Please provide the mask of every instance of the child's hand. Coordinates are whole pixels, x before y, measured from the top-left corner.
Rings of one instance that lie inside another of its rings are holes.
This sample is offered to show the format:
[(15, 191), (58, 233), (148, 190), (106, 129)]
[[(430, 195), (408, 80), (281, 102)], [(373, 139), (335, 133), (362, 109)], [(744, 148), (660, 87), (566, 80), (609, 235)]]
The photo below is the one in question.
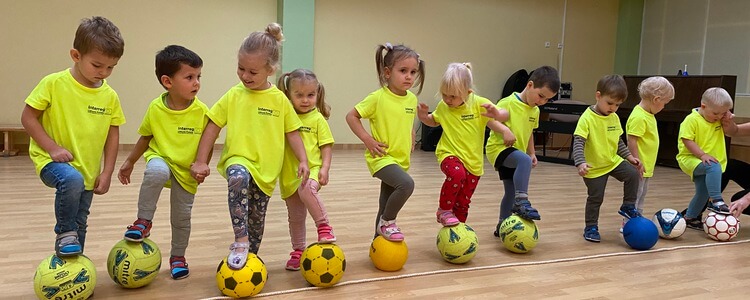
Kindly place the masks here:
[(532, 164), (532, 168), (535, 168), (537, 166), (538, 162), (537, 156), (533, 153), (531, 154), (530, 155), (530, 156)]
[(111, 183), (111, 174), (107, 174), (103, 173), (96, 178), (93, 193), (98, 195), (102, 195), (107, 193), (110, 187)]
[(505, 146), (507, 147), (511, 147), (515, 143), (516, 139), (515, 135), (513, 134), (511, 130), (505, 130), (503, 133), (503, 141)]
[(423, 103), (418, 103), (417, 108), (417, 110), (418, 118), (423, 119), (423, 118), (427, 118), (429, 109), (429, 107), (427, 104)]
[(126, 160), (122, 165), (118, 172), (118, 178), (120, 182), (124, 185), (128, 185), (130, 182), (130, 177), (132, 173), (133, 169), (133, 164), (128, 160)]
[(206, 163), (202, 163), (196, 162), (192, 164), (191, 165), (190, 172), (192, 177), (196, 180), (199, 184), (204, 182), (205, 178), (209, 176), (210, 174), (210, 169)]
[(66, 149), (62, 147), (57, 147), (57, 148), (49, 152), (50, 158), (55, 162), (68, 162), (73, 161), (73, 155)]
[(386, 155), (386, 151), (384, 149), (388, 147), (386, 144), (378, 142), (373, 138), (371, 137), (365, 141), (365, 145), (370, 152), (373, 157), (381, 157)]
[(483, 116), (494, 119), (498, 121), (503, 122), (507, 120), (508, 118), (508, 113), (507, 111), (503, 109), (503, 110), (498, 109), (494, 104), (488, 103), (487, 103), (480, 105), (487, 110), (486, 111), (486, 112), (481, 114)]
[(705, 165), (709, 165), (712, 163), (710, 162), (718, 163), (718, 160), (709, 154), (708, 153), (704, 153), (700, 158), (703, 164)]
[(580, 176), (584, 176), (588, 174), (590, 167), (587, 163), (582, 163), (577, 166), (578, 172), (578, 173)]
[(303, 185), (308, 181), (310, 173), (310, 171), (307, 160), (299, 163), (297, 174), (297, 178), (302, 178)]
[(328, 170), (323, 168), (322, 167), (319, 171), (318, 176), (318, 183), (321, 185), (319, 186), (324, 186), (328, 184), (329, 178)]

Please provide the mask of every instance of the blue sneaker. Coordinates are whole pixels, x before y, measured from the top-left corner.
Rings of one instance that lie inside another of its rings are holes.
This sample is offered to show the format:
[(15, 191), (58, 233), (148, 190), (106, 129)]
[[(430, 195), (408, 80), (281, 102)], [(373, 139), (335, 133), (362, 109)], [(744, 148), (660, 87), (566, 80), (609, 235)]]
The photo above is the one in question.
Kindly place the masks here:
[(69, 231), (57, 235), (55, 247), (56, 255), (60, 257), (76, 256), (82, 253), (82, 247), (78, 239), (78, 234), (74, 231)]
[(537, 209), (533, 208), (530, 203), (529, 199), (515, 199), (511, 212), (516, 214), (522, 218), (529, 220), (541, 220), (540, 215)]
[(171, 256), (169, 261), (170, 263), (170, 269), (171, 277), (176, 280), (183, 279), (189, 276), (189, 269), (184, 256)]
[(623, 204), (618, 212), (620, 215), (628, 219), (629, 219), (641, 216), (641, 214), (633, 204)]
[(596, 225), (592, 225), (594, 226), (586, 226), (584, 230), (583, 236), (585, 240), (592, 242), (597, 242), (597, 243), (601, 241), (601, 239), (600, 235), (598, 231), (598, 226)]
[(711, 199), (709, 202), (708, 208), (709, 210), (719, 214), (723, 214), (727, 215), (731, 213), (730, 212), (729, 208), (726, 204), (722, 199)]

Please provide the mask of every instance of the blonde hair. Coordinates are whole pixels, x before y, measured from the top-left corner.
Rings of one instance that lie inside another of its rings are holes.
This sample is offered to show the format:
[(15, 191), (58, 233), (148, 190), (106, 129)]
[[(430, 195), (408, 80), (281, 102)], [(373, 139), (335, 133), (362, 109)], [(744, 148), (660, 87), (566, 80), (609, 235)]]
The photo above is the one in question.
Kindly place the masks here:
[(259, 31), (253, 32), (247, 37), (246, 37), (241, 46), (239, 51), (243, 53), (261, 53), (265, 55), (267, 59), (267, 67), (273, 69), (277, 69), (279, 63), (281, 42), (283, 41), (283, 36), (281, 26), (277, 23), (269, 23), (266, 27), (264, 32)]
[(724, 89), (719, 87), (713, 87), (706, 90), (703, 94), (701, 98), (701, 103), (705, 105), (714, 106), (718, 106), (725, 107), (731, 109), (733, 106), (733, 101), (731, 97), (728, 92)]
[(305, 69), (296, 69), (296, 70), (282, 74), (279, 79), (277, 86), (289, 99), (291, 101), (292, 97), (291, 92), (293, 82), (301, 83), (302, 82), (311, 82), (317, 85), (316, 107), (324, 117), (327, 120), (330, 116), (331, 107), (325, 102), (325, 90), (322, 84), (318, 80), (316, 75), (312, 71)]
[(661, 76), (652, 76), (654, 77), (649, 77), (642, 81), (638, 86), (638, 92), (641, 99), (652, 101), (655, 97), (668, 98), (665, 100), (669, 100), (674, 97), (674, 88), (670, 81), (665, 78)]
[(422, 90), (425, 77), (425, 63), (415, 51), (404, 45), (398, 45), (394, 46), (389, 43), (384, 44), (377, 47), (375, 56), (376, 66), (379, 82), (381, 87), (385, 87), (387, 83), (387, 79), (385, 77), (385, 68), (392, 69), (396, 62), (409, 58), (415, 58), (418, 63), (418, 77), (415, 81), (419, 87), (419, 88), (416, 94), (420, 94)]
[(441, 80), (439, 92), (443, 94), (454, 94), (461, 97), (463, 100), (468, 95), (470, 91), (474, 89), (473, 82), (473, 76), (471, 70), (471, 64), (467, 62), (463, 63), (450, 63), (447, 68)]

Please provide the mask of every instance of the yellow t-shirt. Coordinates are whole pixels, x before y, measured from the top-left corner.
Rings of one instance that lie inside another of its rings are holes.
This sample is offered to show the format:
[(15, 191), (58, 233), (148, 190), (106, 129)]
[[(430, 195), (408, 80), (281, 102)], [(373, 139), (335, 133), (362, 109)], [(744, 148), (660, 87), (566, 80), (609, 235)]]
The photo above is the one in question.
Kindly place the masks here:
[[(535, 128), (539, 127), (539, 117), (540, 111), (538, 107), (532, 107), (522, 101), (516, 92), (512, 94), (500, 100), (499, 100), (496, 106), (500, 109), (504, 109), (508, 111), (510, 116), (509, 120), (502, 123), (512, 131), (516, 138), (513, 147), (521, 151), (526, 152), (528, 147), (528, 143)], [(508, 148), (504, 144), (502, 135), (491, 131), (486, 147), (486, 155), (491, 165), (494, 165), (500, 153)]]
[(643, 176), (645, 178), (653, 177), (659, 146), (659, 137), (657, 123), (654, 115), (643, 109), (640, 105), (636, 105), (633, 109), (626, 123), (626, 134), (638, 137), (637, 145), (639, 158), (645, 169)]
[(367, 96), (364, 100), (357, 104), (355, 108), (363, 119), (369, 119), (371, 132), (374, 139), (387, 145), (385, 156), (375, 158), (367, 149), (365, 156), (368, 168), (372, 175), (384, 167), (391, 164), (398, 164), (404, 171), (408, 171), (410, 164), (410, 156), (412, 145), (412, 130), (416, 113), (417, 97), (408, 90), (406, 96), (400, 96), (392, 93), (386, 86)]
[(588, 178), (596, 178), (607, 174), (619, 165), (624, 160), (617, 153), (621, 135), (623, 132), (619, 118), (616, 113), (612, 113), (607, 116), (603, 116), (595, 113), (590, 107), (581, 115), (574, 134), (585, 138), (584, 155), (586, 162), (590, 167), (588, 174), (583, 177)]
[[(74, 79), (69, 69), (48, 75), (43, 78), (26, 99), (25, 103), (35, 109), (43, 111), (40, 121), (47, 135), (59, 145), (67, 150), (73, 155), (73, 159), (69, 164), (82, 174), (86, 190), (93, 190), (95, 181), (101, 171), (101, 162), (105, 143), (111, 126), (119, 126), (125, 123), (125, 118), (121, 108), (119, 97), (104, 79), (101, 86), (97, 88), (90, 88), (82, 85)], [(29, 148), (29, 153), (38, 175), (42, 168), (52, 161), (49, 154), (31, 138)]]
[[(194, 161), (202, 132), (208, 120), (206, 116), (207, 106), (196, 97), (192, 103), (185, 109), (177, 111), (165, 106), (166, 92), (151, 102), (138, 131), (141, 136), (152, 136), (148, 148), (144, 154), (146, 161), (150, 161), (154, 157), (162, 158), (167, 164), (178, 183), (188, 192), (196, 194), (198, 183), (190, 174), (190, 166)], [(167, 181), (166, 187), (171, 187), (171, 181)]]
[[(303, 125), (299, 129), (300, 135), (304, 144), (310, 170), (309, 178), (318, 181), (318, 175), (323, 162), (320, 147), (335, 143), (328, 122), (319, 111), (316, 109), (307, 113), (298, 115)], [(279, 185), (282, 199), (288, 198), (297, 191), (302, 179), (297, 177), (297, 173), (299, 162), (288, 143), (285, 147), (284, 161), (281, 172)]]
[(703, 118), (698, 111), (698, 109), (694, 109), (684, 120), (680, 125), (678, 144), (678, 153), (676, 157), (681, 170), (693, 179), (693, 171), (702, 161), (691, 153), (684, 144), (682, 139), (686, 139), (694, 141), (704, 152), (712, 156), (718, 160), (721, 166), (723, 173), (726, 169), (727, 161), (724, 133), (721, 121), (710, 123)]
[(265, 194), (270, 196), (273, 192), (282, 167), (286, 139), (285, 134), (299, 129), (302, 124), (288, 99), (276, 86), (260, 91), (252, 90), (239, 83), (226, 92), (209, 111), (207, 115), (219, 127), (227, 127), (225, 144), (217, 168), (221, 175), (225, 177), (227, 168), (234, 164), (242, 165), (249, 171), (255, 182)]
[(436, 149), (435, 153), (440, 163), (449, 156), (455, 156), (459, 158), (468, 172), (476, 176), (483, 176), (483, 168), (484, 164), (482, 156), (482, 149), (484, 141), (484, 136), (486, 124), (492, 119), (481, 115), (487, 110), (480, 105), (493, 103), (489, 100), (471, 93), (466, 103), (456, 108), (449, 107), (444, 101), (440, 101), (432, 115), (435, 121), (441, 125), (443, 132)]

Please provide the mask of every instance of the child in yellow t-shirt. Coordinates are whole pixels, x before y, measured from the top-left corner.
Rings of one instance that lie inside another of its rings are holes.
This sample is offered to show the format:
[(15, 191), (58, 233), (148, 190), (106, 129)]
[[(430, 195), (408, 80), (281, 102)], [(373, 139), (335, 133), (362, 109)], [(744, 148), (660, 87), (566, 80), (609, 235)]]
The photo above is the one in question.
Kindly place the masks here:
[(299, 132), (305, 147), (310, 173), (308, 181), (303, 181), (297, 175), (298, 161), (292, 149), (288, 144), (285, 148), (285, 155), (280, 177), (281, 197), (286, 200), (290, 235), (292, 246), (292, 251), (286, 265), (286, 270), (300, 270), (300, 258), (305, 247), (306, 235), (305, 221), (308, 210), (316, 225), (319, 243), (331, 243), (336, 241), (326, 210), (318, 193), (320, 187), (328, 184), (334, 139), (326, 120), (330, 115), (330, 107), (325, 101), (324, 88), (313, 72), (305, 69), (297, 69), (291, 72), (283, 74), (278, 81), (278, 87), (291, 101), (297, 114), (302, 122)]
[[(21, 121), (30, 138), (29, 153), (37, 173), (45, 185), (56, 189), (54, 206), (56, 221), (54, 229), (56, 234), (55, 251), (58, 256), (74, 256), (83, 253), (87, 228), (87, 219), (94, 194), (101, 195), (108, 192), (116, 160), (119, 141), (119, 126), (126, 122), (117, 93), (107, 84), (106, 79), (113, 71), (124, 51), (124, 42), (118, 28), (106, 18), (96, 16), (82, 20), (76, 32), (70, 55), (74, 63), (72, 68), (51, 74), (43, 78), (26, 99)], [(102, 168), (102, 154), (105, 162)]]
[(700, 107), (693, 110), (680, 125), (677, 160), (682, 171), (690, 176), (695, 186), (695, 194), (688, 207), (685, 216), (688, 227), (695, 229), (702, 228), (702, 223), (698, 216), (708, 200), (709, 210), (723, 214), (729, 214), (729, 208), (722, 198), (721, 189), (722, 172), (726, 169), (727, 157), (722, 119), (733, 106), (731, 97), (726, 90), (717, 87), (707, 89), (702, 95)]
[(655, 76), (644, 79), (638, 86), (638, 90), (641, 100), (639, 104), (634, 107), (626, 122), (627, 144), (632, 155), (641, 161), (641, 167), (639, 170), (641, 177), (639, 184), (636, 208), (642, 214), (645, 201), (645, 197), (648, 190), (649, 180), (653, 176), (659, 147), (659, 134), (655, 114), (659, 113), (674, 97), (674, 89), (672, 85), (666, 78), (659, 76)]
[(574, 133), (574, 139), (573, 158), (578, 171), (588, 189), (588, 196), (585, 208), (585, 226), (583, 236), (585, 240), (593, 242), (601, 242), (598, 224), (599, 210), (603, 200), (606, 185), (609, 175), (624, 183), (623, 202), (618, 213), (629, 219), (640, 215), (635, 205), (636, 201), (639, 181), (639, 173), (633, 166), (640, 168), (640, 160), (632, 155), (621, 138), (623, 132), (619, 118), (615, 112), (627, 97), (627, 87), (621, 75), (608, 75), (598, 81), (596, 95), (596, 104), (590, 107), (581, 115)]
[(241, 81), (222, 96), (207, 114), (209, 119), (201, 138), (195, 162), (191, 168), (191, 174), (200, 184), (211, 171), (207, 165), (215, 141), (223, 127), (228, 127), (225, 144), (216, 169), (227, 179), (229, 211), (235, 238), (226, 262), (230, 268), (238, 270), (245, 266), (248, 252), (257, 253), (263, 236), (267, 206), (282, 167), (285, 143), (289, 143), (299, 162), (296, 175), (307, 181), (309, 170), (305, 149), (298, 130), (302, 124), (292, 105), (284, 94), (267, 79), (275, 73), (279, 61), (280, 43), (283, 37), (280, 25), (271, 22), (263, 32), (257, 31), (250, 34), (244, 41), (239, 51), (237, 73)]
[(471, 199), (483, 171), (482, 149), (484, 140), (485, 127), (488, 127), (504, 136), (509, 143), (515, 140), (511, 131), (506, 126), (499, 122), (508, 120), (508, 112), (504, 110), (498, 110), (489, 100), (474, 93), (473, 80), (470, 63), (450, 63), (447, 68), (440, 83), (440, 91), (442, 98), (434, 112), (428, 114), (429, 106), (421, 102), (418, 107), (418, 117), (425, 125), (433, 127), (442, 126), (443, 132), (435, 151), (441, 171), (447, 176), (440, 191), (439, 206), (436, 213), (437, 222), (445, 226), (454, 226), (462, 222), (466, 222)]
[[(410, 154), (414, 147), (414, 118), (416, 114), (417, 98), (409, 89), (418, 81), (419, 88), (418, 95), (421, 91), (425, 75), (425, 64), (415, 51), (403, 45), (393, 45), (388, 43), (378, 46), (376, 52), (376, 65), (378, 77), (381, 88), (369, 95), (347, 114), (346, 120), (353, 133), (363, 142), (367, 149), (365, 157), (370, 173), (382, 181), (379, 202), (379, 208), (376, 219), (376, 233), (391, 241), (402, 241), (405, 237), (395, 222), (398, 213), (413, 192), (414, 182), (407, 172), (410, 165)], [(362, 118), (369, 119), (372, 134), (367, 132), (361, 122)]]
[(172, 230), (172, 244), (170, 260), (170, 271), (172, 279), (184, 279), (190, 274), (184, 255), (189, 241), (191, 229), (191, 212), (198, 183), (190, 174), (190, 165), (194, 160), (201, 133), (207, 122), (207, 106), (196, 97), (200, 87), (200, 79), (203, 60), (194, 52), (179, 45), (170, 45), (157, 53), (155, 60), (156, 75), (159, 82), (167, 91), (151, 102), (138, 131), (140, 137), (118, 172), (118, 179), (123, 184), (129, 184), (134, 165), (142, 155), (146, 160), (146, 167), (139, 194), (137, 220), (129, 226), (124, 235), (125, 240), (140, 242), (149, 236), (158, 200), (164, 186), (171, 188), (170, 207), (170, 218)]
[(556, 95), (560, 85), (559, 74), (555, 68), (548, 66), (543, 66), (534, 70), (521, 93), (514, 93), (498, 101), (497, 107), (506, 110), (510, 113), (510, 119), (502, 123), (512, 131), (517, 139), (510, 145), (506, 144), (503, 137), (491, 132), (485, 148), (488, 160), (494, 167), (503, 183), (505, 192), (500, 205), (499, 219), (493, 234), (497, 237), (500, 237), (499, 229), (504, 219), (514, 213), (525, 219), (534, 220), (540, 220), (540, 215), (537, 209), (533, 207), (528, 199), (528, 188), (531, 171), (537, 164), (534, 145), (533, 134), (534, 129), (538, 127), (540, 110), (538, 106), (546, 104), (548, 100)]

